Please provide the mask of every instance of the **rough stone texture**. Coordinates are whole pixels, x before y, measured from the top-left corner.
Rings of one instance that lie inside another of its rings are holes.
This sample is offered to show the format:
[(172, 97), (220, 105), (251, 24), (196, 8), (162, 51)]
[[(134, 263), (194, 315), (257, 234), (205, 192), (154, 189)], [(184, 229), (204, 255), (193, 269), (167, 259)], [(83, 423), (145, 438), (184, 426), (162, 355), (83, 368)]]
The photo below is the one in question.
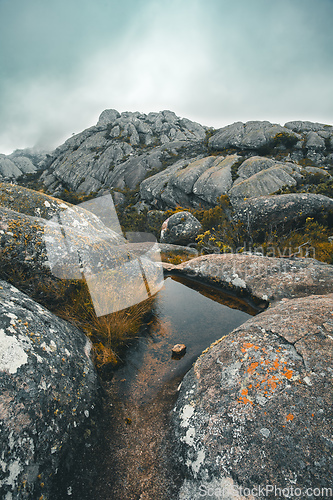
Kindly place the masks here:
[(9, 155), (0, 154), (0, 179), (9, 180), (14, 180), (26, 174), (32, 174), (41, 169), (46, 168), (47, 162), (47, 153), (43, 151), (39, 151), (32, 148), (26, 148), (28, 149), (16, 150)]
[(318, 175), (324, 177), (326, 177), (326, 179), (330, 179), (333, 177), (327, 171), (321, 168), (315, 167), (311, 167), (311, 166), (309, 167), (304, 167), (304, 171), (309, 173), (312, 174)]
[(90, 435), (92, 427), (90, 417), (96, 403), (98, 385), (96, 373), (90, 357), (90, 343), (82, 332), (68, 323), (58, 318), (10, 285), (0, 281), (0, 387), (1, 391), (0, 412), (0, 437), (1, 447), (0, 470), (0, 496), (4, 499), (21, 499), (58, 498), (52, 493), (57, 469), (73, 463), (78, 444)]
[(230, 197), (232, 204), (236, 205), (245, 198), (249, 198), (268, 195), (273, 193), (286, 186), (294, 186), (298, 183), (293, 176), (293, 168), (287, 165), (275, 166), (258, 172), (233, 186), (228, 193)]
[(333, 293), (333, 266), (310, 258), (299, 258), (291, 259), (239, 254), (222, 254), (220, 255), (207, 255), (195, 258), (176, 266), (168, 265), (168, 270), (193, 278), (216, 284), (231, 291), (244, 295), (249, 295), (255, 298), (271, 302), (277, 301), (283, 298), (294, 298), (307, 296), (313, 294), (322, 294)]
[(234, 218), (246, 224), (250, 227), (255, 227), (280, 224), (280, 223), (299, 220), (319, 214), (321, 212), (326, 212), (333, 209), (333, 199), (325, 196), (309, 193), (294, 193), (288, 194), (269, 196), (262, 196), (255, 198), (251, 198), (238, 205)]
[[(216, 343), (204, 352), (183, 380), (174, 413), (175, 459), (182, 469), (184, 480), (178, 498), (184, 500), (206, 496), (212, 498), (259, 498), (258, 486), (265, 488), (269, 485), (290, 490), (282, 495), (289, 498), (327, 498), (321, 488), (331, 488), (333, 476), (332, 443), (331, 434), (332, 410), (333, 294), (323, 296), (313, 296), (283, 301), (250, 320)], [(262, 490), (260, 498), (277, 498), (273, 490)], [(305, 488), (313, 489), (305, 495)], [(249, 489), (241, 492), (240, 487)]]
[(308, 148), (316, 150), (320, 150), (325, 149), (325, 140), (321, 137), (315, 132), (311, 131), (306, 136), (306, 141), (305, 146)]
[(0, 177), (4, 179), (14, 179), (28, 173), (35, 173), (37, 170), (36, 166), (33, 164), (29, 158), (22, 156), (18, 156), (8, 155), (8, 156), (0, 154)]
[(316, 123), (308, 121), (291, 121), (286, 123), (285, 123), (284, 127), (294, 131), (298, 133), (310, 132), (312, 131), (316, 132), (320, 131), (324, 131), (328, 132), (332, 134), (333, 132), (333, 126), (319, 123)]
[(143, 181), (140, 186), (140, 194), (142, 198), (160, 208), (181, 206), (188, 206), (215, 205), (219, 197), (228, 193), (232, 185), (231, 167), (238, 161), (239, 157), (236, 155), (230, 155), (226, 157), (222, 156), (211, 156), (197, 159), (193, 161), (182, 160), (174, 164), (161, 172), (154, 175)]
[(14, 178), (18, 177), (22, 175), (22, 171), (10, 160), (5, 157), (5, 155), (1, 155), (0, 160), (0, 173), (2, 178)]
[[(97, 124), (70, 138), (50, 154), (28, 150), (19, 150), (7, 156), (0, 154), (0, 174), (11, 180), (20, 177), (20, 184), (30, 181), (21, 174), (43, 171), (40, 180), (51, 194), (58, 196), (66, 189), (82, 194), (99, 193), (106, 189), (118, 191), (127, 188), (135, 190), (148, 178), (177, 164), (177, 168), (172, 172), (167, 173), (168, 181), (163, 188), (163, 175), (159, 180), (159, 190), (155, 180), (142, 186), (141, 193), (142, 199), (156, 208), (170, 208), (179, 202), (184, 206), (196, 207), (201, 204), (214, 204), (217, 196), (227, 193), (233, 185), (230, 169), (234, 163), (226, 164), (217, 162), (211, 170), (213, 161), (208, 155), (214, 150), (236, 149), (238, 157), (234, 161), (255, 161), (250, 158), (253, 154), (267, 154), (274, 159), (263, 158), (260, 170), (266, 169), (270, 166), (282, 166), (274, 158), (284, 159), (295, 171), (292, 177), (296, 178), (297, 164), (302, 165), (303, 160), (311, 161), (313, 165), (330, 169), (333, 165), (333, 126), (308, 122), (288, 122), (285, 127), (265, 121), (238, 122), (213, 132), (212, 137), (207, 141), (207, 128), (187, 119), (178, 117), (171, 111), (145, 114), (134, 112), (120, 113), (112, 108), (103, 111)], [(184, 167), (190, 167), (184, 172), (177, 172)], [(189, 165), (197, 160), (204, 163)], [(150, 196), (154, 190), (156, 197)]]
[[(39, 300), (46, 292), (59, 284), (59, 278), (74, 279), (81, 279), (82, 275), (78, 265), (78, 251), (81, 251), (81, 259), (83, 266), (90, 262), (90, 267), (98, 266), (98, 272), (102, 271), (104, 265), (110, 265), (119, 259), (125, 259), (126, 253), (123, 248), (126, 244), (125, 239), (108, 227), (95, 215), (82, 207), (70, 205), (50, 196), (18, 186), (5, 184), (0, 184), (0, 233), (1, 257), (0, 276), (16, 285)], [(92, 258), (95, 251), (96, 259)], [(32, 215), (38, 213), (38, 217)]]
[(273, 167), (278, 167), (285, 168), (288, 172), (292, 168), (296, 170), (301, 170), (296, 165), (291, 162), (281, 162), (270, 159), (265, 157), (259, 156), (254, 156), (249, 158), (242, 162), (241, 166), (237, 170), (238, 177), (236, 180), (234, 185), (264, 170), (267, 170)]
[(190, 213), (185, 211), (183, 211), (174, 214), (165, 221), (162, 226), (160, 238), (161, 243), (167, 243), (181, 245), (185, 245), (191, 242), (193, 242), (202, 229), (200, 222)]
[(276, 124), (272, 124), (267, 121), (250, 121), (245, 123), (237, 122), (218, 130), (209, 140), (209, 145), (212, 149), (219, 150), (234, 147), (241, 149), (251, 149), (255, 150), (266, 145), (270, 145), (275, 138), (280, 134), (283, 134), (289, 138), (301, 140), (301, 136), (297, 134), (289, 129)]
[(170, 111), (148, 114), (125, 112), (120, 114), (115, 110), (104, 110), (96, 126), (90, 128), (70, 138), (61, 146), (54, 151), (48, 166), (42, 176), (42, 180), (47, 188), (53, 193), (57, 194), (65, 188), (84, 193), (96, 192), (101, 189), (110, 188), (122, 189), (127, 187), (133, 189), (149, 174), (162, 168), (164, 163), (181, 154), (181, 150), (192, 147), (192, 152), (187, 151), (186, 155), (193, 158), (198, 143), (203, 143), (206, 135), (206, 129), (200, 125), (187, 119), (180, 118)]

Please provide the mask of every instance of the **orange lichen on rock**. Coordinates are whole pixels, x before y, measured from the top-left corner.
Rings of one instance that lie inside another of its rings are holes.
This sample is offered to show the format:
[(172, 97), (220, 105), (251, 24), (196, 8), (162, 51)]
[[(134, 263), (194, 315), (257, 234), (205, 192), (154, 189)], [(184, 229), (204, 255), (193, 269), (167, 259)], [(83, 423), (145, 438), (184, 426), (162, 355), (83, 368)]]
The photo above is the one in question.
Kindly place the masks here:
[(248, 373), (253, 374), (256, 368), (257, 368), (259, 364), (258, 362), (254, 362), (248, 367), (247, 371)]
[(249, 404), (253, 405), (253, 402), (251, 400), (244, 396), (242, 398), (242, 395), (239, 399), (239, 401), (245, 404)]
[(292, 421), (294, 419), (294, 415), (290, 414), (289, 413), (286, 417), (287, 422), (288, 421)]
[(283, 374), (286, 378), (290, 380), (292, 377), (293, 372), (292, 370), (288, 370), (284, 373)]

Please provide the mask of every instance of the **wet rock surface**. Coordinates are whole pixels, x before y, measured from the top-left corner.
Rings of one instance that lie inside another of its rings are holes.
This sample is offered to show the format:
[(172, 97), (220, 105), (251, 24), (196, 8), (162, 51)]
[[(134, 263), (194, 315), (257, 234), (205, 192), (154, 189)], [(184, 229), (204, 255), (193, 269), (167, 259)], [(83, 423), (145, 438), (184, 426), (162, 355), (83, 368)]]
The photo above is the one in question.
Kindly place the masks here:
[[(321, 495), (324, 499), (325, 488), (331, 487), (333, 474), (331, 428), (332, 412), (333, 294), (322, 296), (312, 296), (290, 300), (284, 299), (275, 306), (248, 321), (218, 342), (201, 355), (183, 380), (178, 400), (174, 409), (174, 457), (182, 470), (183, 482), (178, 499), (187, 500), (207, 495), (213, 498), (257, 498), (259, 485), (263, 488), (269, 486), (288, 489), (289, 497), (293, 498), (292, 488), (298, 497), (313, 499)], [(263, 489), (260, 496), (272, 499), (276, 497), (272, 489)]]
[(0, 497), (8, 499), (65, 498), (67, 478), (62, 475), (62, 485), (57, 481), (57, 470), (66, 473), (75, 460), (79, 444), (88, 443), (94, 429), (91, 417), (98, 402), (98, 384), (96, 372), (90, 356), (91, 345), (83, 333), (73, 326), (55, 316), (12, 286), (1, 280), (0, 285), (0, 379), (1, 399), (0, 406), (1, 448), (0, 471)]

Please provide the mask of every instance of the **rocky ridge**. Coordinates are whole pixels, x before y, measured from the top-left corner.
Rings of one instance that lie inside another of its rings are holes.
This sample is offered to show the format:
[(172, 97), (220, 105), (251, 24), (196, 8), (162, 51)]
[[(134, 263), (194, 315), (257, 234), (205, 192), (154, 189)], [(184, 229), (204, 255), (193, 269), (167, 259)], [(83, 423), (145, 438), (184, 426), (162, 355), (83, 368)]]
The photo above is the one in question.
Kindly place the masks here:
[[(100, 194), (107, 190), (113, 193), (116, 204), (125, 203), (124, 191), (128, 190), (136, 192), (136, 201), (150, 208), (167, 209), (180, 205), (185, 207), (214, 206), (218, 197), (227, 193), (235, 207), (245, 198), (270, 195), (283, 188), (296, 186), (301, 183), (307, 172), (329, 177), (333, 164), (333, 126), (303, 121), (288, 122), (283, 126), (265, 121), (238, 122), (216, 130), (177, 116), (172, 111), (145, 114), (137, 112), (122, 112), (109, 109), (102, 112), (97, 124), (70, 138), (37, 164), (31, 159), (33, 167), (43, 170), (40, 181), (50, 194), (60, 196), (64, 190), (84, 194)], [(8, 161), (15, 161), (19, 169), (17, 153), (13, 158), (4, 158), (4, 170)], [(12, 179), (21, 174), (11, 166)]]
[(45, 168), (45, 161), (47, 157), (47, 153), (27, 148), (23, 150), (17, 150), (9, 155), (0, 154), (0, 180), (6, 181), (10, 180), (14, 180), (28, 174), (35, 174), (39, 170)]
[(105, 110), (101, 115), (96, 126), (90, 128), (79, 134), (70, 138), (61, 146), (54, 151), (49, 166), (42, 176), (43, 184), (53, 193), (58, 193), (65, 188), (78, 192), (84, 193), (97, 192), (101, 189), (133, 189), (148, 175), (163, 168), (173, 158), (185, 153), (191, 157), (199, 151), (198, 143), (204, 140), (206, 135), (205, 128), (198, 124), (187, 119), (181, 119), (170, 111), (148, 114), (125, 112), (120, 114), (115, 110)]
[(178, 400), (173, 413), (175, 448), (174, 457), (182, 471), (183, 480), (178, 499), (185, 500), (207, 496), (211, 498), (276, 498), (274, 487), (284, 491), (289, 498), (325, 498), (332, 482), (332, 448), (330, 423), (332, 419), (332, 376), (333, 328), (332, 317), (333, 295), (329, 294), (281, 301), (274, 307), (249, 320), (203, 353), (183, 379)]

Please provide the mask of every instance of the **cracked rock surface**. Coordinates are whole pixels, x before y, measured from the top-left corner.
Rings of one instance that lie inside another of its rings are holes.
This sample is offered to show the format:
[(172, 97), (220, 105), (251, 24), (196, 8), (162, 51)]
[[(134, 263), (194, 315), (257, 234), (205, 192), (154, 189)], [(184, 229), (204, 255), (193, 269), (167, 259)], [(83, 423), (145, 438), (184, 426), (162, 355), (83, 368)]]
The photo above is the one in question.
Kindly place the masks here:
[[(178, 400), (174, 410), (175, 455), (182, 470), (184, 479), (178, 499), (198, 498), (210, 490), (211, 498), (220, 498), (219, 494), (224, 488), (225, 498), (255, 498), (257, 495), (231, 495), (236, 492), (241, 493), (240, 487), (250, 489), (256, 486), (276, 485), (281, 488), (300, 488), (304, 495), (305, 488), (329, 488), (333, 478), (333, 470), (331, 429), (333, 396), (332, 392), (333, 314), (333, 293), (281, 301), (274, 307), (249, 320), (203, 353), (183, 380)], [(264, 498), (275, 498), (274, 493), (266, 490)], [(307, 498), (317, 497), (309, 494)]]

